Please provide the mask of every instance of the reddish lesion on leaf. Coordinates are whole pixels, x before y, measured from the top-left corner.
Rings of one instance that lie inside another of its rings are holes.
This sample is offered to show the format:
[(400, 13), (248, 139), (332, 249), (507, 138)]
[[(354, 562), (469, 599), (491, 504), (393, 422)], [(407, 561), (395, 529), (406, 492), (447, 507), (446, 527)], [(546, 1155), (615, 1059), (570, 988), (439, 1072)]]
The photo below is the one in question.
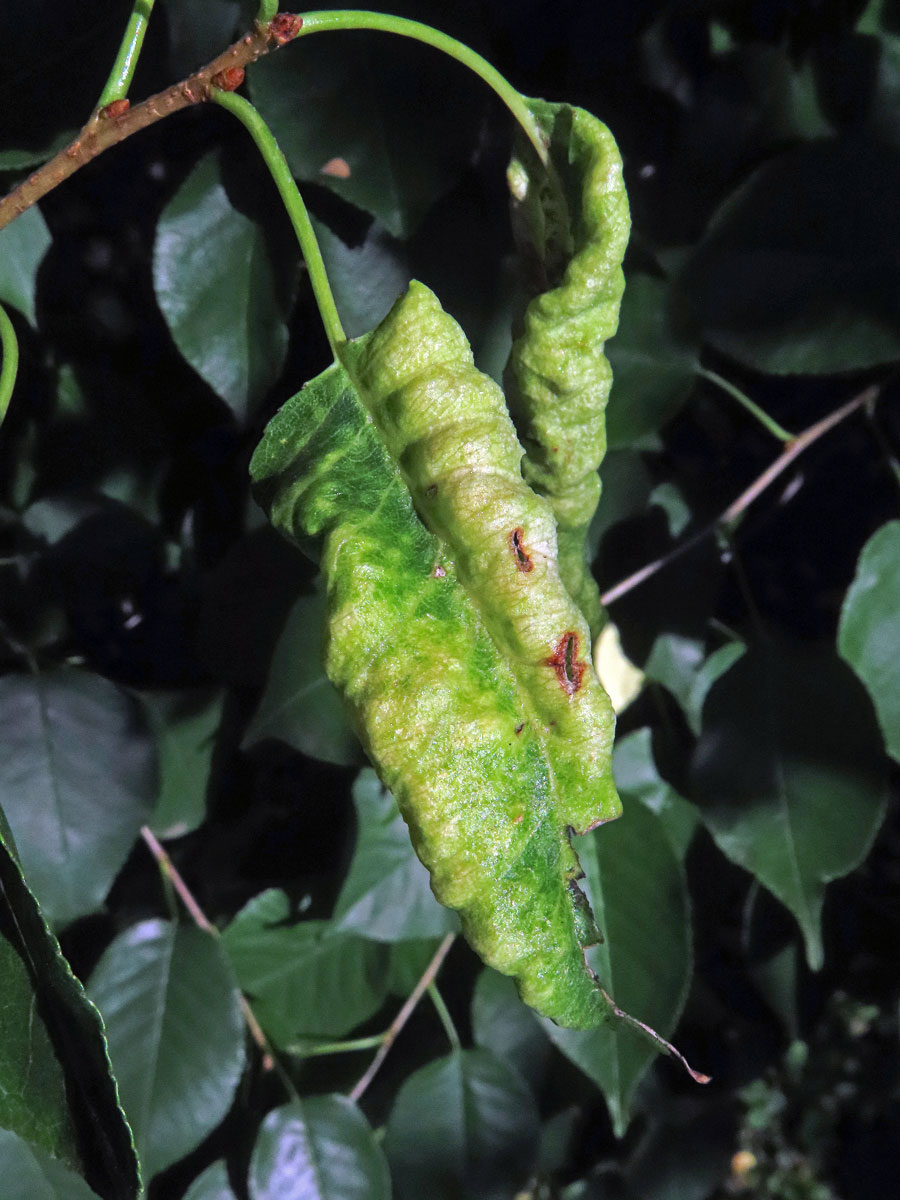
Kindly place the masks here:
[(522, 527), (516, 527), (508, 534), (508, 542), (519, 572), (528, 573), (534, 569), (534, 563), (524, 544), (524, 531)]
[(585, 664), (578, 661), (580, 641), (578, 633), (573, 631), (566, 631), (558, 642), (553, 655), (545, 660), (545, 664), (554, 668), (560, 685), (569, 696), (574, 695), (580, 688), (586, 668)]

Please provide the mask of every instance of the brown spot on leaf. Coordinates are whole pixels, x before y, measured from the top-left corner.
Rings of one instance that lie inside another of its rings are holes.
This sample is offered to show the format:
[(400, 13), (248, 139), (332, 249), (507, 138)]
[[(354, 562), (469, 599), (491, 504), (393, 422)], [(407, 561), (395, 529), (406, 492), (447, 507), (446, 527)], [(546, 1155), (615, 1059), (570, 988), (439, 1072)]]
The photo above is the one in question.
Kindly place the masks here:
[(320, 174), (339, 179), (348, 179), (351, 175), (351, 168), (345, 159), (339, 156), (335, 156), (328, 160), (320, 169)]
[(433, 498), (437, 495), (438, 491), (438, 485), (435, 483), (431, 483), (425, 490), (425, 495), (429, 498)]
[(515, 731), (516, 736), (520, 736), (523, 731), (525, 726), (524, 722), (523, 722), (516, 726)]
[(524, 813), (519, 813), (513, 820), (513, 824), (517, 825), (522, 823), (524, 817)]
[(440, 564), (436, 564), (433, 571), (433, 576), (436, 578), (442, 578), (446, 577), (446, 571), (444, 567)]
[(534, 563), (524, 544), (524, 531), (521, 527), (517, 527), (508, 534), (508, 542), (519, 572), (528, 573), (534, 569)]
[(562, 635), (552, 656), (545, 660), (545, 664), (554, 668), (560, 685), (569, 696), (575, 695), (581, 685), (586, 666), (578, 661), (580, 639), (576, 632), (568, 631)]

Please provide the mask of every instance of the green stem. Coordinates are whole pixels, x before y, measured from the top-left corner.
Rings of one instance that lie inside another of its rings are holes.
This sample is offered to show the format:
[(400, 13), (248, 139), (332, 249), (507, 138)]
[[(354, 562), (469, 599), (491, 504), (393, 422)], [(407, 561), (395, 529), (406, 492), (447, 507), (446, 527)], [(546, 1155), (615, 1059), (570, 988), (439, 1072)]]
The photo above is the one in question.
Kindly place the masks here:
[(786, 430), (771, 417), (742, 391), (732, 383), (714, 371), (699, 366), (698, 374), (719, 387), (744, 407), (770, 434), (783, 443), (788, 443), (794, 440), (795, 435)]
[(346, 1053), (378, 1048), (385, 1042), (385, 1034), (378, 1034), (349, 1040), (329, 1042), (293, 1043), (285, 1047), (285, 1052), (300, 1057), (308, 1057)]
[(276, 15), (278, 11), (278, 0), (259, 0), (256, 22), (260, 25), (268, 24)]
[(453, 1050), (457, 1051), (461, 1049), (461, 1041), (449, 1011), (435, 983), (431, 982), (428, 987), (429, 996), (437, 1012)]
[(97, 104), (97, 109), (102, 109), (112, 102), (126, 97), (140, 54), (146, 30), (155, 0), (134, 0), (133, 9), (114, 64)]
[(7, 411), (17, 376), (19, 355), (17, 338), (11, 321), (4, 309), (0, 305), (0, 346), (2, 346), (2, 367), (0, 367), (0, 425), (2, 423)]
[(335, 11), (316, 11), (302, 14), (303, 23), (298, 37), (320, 32), (339, 30), (374, 30), (411, 38), (443, 52), (472, 71), (486, 83), (507, 107), (530, 141), (543, 164), (549, 167), (549, 157), (546, 143), (538, 123), (522, 95), (485, 59), (463, 43), (425, 24), (392, 15), (359, 10), (339, 10)]
[(333, 353), (337, 356), (338, 347), (347, 340), (340, 319), (328, 279), (324, 262), (308, 212), (282, 152), (271, 130), (250, 102), (233, 92), (226, 92), (213, 88), (211, 96), (212, 100), (230, 112), (241, 121), (252, 137), (264, 160), (276, 185), (294, 229), (307, 267), (316, 303)]

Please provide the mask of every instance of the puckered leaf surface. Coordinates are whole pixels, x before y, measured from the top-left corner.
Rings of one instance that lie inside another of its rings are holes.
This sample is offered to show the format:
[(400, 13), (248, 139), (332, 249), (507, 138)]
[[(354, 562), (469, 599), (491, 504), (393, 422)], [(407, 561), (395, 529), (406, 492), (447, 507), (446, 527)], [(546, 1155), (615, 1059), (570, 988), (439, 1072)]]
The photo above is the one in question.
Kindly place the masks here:
[(560, 581), (554, 522), (548, 506), (522, 481), (521, 452), (498, 387), (474, 369), (465, 336), (426, 288), (415, 283), (374, 333), (346, 347), (341, 364), (333, 366), (289, 401), (271, 423), (250, 467), (259, 497), (277, 528), (299, 541), (319, 540), (330, 608), (327, 671), (342, 692), (382, 781), (393, 791), (439, 900), (460, 912), (466, 936), (487, 962), (515, 978), (526, 1001), (561, 1023), (590, 1028), (605, 1019), (610, 1005), (584, 962), (584, 948), (598, 936), (576, 881), (580, 870), (569, 841), (569, 827), (583, 832), (620, 812), (609, 766), (614, 716), (589, 662), (589, 629)]

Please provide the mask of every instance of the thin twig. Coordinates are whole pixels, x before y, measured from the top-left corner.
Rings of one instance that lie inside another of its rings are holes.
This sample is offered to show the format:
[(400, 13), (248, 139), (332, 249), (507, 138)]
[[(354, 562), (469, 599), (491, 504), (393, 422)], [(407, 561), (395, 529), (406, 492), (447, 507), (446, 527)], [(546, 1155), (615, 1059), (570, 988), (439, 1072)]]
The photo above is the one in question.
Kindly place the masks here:
[(437, 974), (457, 935), (451, 933), (445, 936), (412, 992), (401, 1008), (385, 1034), (383, 1042), (366, 1071), (351, 1091), (350, 1099), (357, 1103), (377, 1073), (396, 1039)]
[(0, 200), (0, 229), (101, 153), (135, 133), (180, 110), (207, 101), (216, 87), (215, 77), (236, 78), (222, 73), (240, 70), (295, 37), (301, 26), (300, 18), (286, 19), (283, 13), (267, 24), (258, 26), (196, 73), (133, 107), (123, 99), (93, 113), (73, 142), (36, 171)]
[(603, 593), (600, 598), (604, 606), (608, 606), (641, 584), (723, 527), (731, 526), (743, 512), (812, 444), (855, 411), (876, 398), (880, 390), (878, 386), (871, 386), (842, 406), (808, 428), (787, 444), (779, 457), (711, 523), (663, 556), (641, 568)]
[[(208, 919), (164, 848), (147, 825), (141, 827), (141, 836), (155, 858), (164, 877), (169, 880), (197, 927), (218, 940), (220, 933), (216, 926)], [(245, 1023), (252, 1038), (262, 1052), (264, 1070), (276, 1069), (289, 1092), (296, 1095), (293, 1083), (281, 1067), (266, 1035), (242, 992), (238, 991), (240, 1004)]]

